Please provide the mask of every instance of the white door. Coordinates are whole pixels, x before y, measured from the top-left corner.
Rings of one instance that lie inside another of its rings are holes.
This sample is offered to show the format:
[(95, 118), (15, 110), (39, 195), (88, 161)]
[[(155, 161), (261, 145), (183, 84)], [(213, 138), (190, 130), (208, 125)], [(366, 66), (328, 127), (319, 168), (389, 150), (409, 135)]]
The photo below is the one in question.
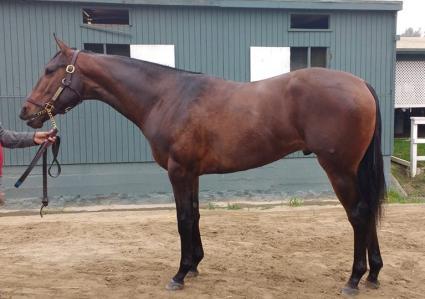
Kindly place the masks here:
[(279, 75), (285, 73), (290, 72), (290, 47), (250, 47), (250, 55), (251, 77), (251, 81), (256, 81), (268, 78)]
[(130, 45), (130, 57), (137, 59), (143, 60), (164, 65), (172, 67), (175, 67), (174, 45)]

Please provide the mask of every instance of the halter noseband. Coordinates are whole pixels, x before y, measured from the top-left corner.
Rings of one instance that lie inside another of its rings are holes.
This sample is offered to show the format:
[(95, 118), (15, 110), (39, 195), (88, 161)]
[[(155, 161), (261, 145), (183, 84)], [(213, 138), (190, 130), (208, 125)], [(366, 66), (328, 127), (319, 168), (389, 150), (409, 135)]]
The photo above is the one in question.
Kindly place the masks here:
[[(49, 101), (42, 105), (41, 105), (30, 98), (26, 101), (38, 107), (43, 109), (34, 114), (35, 117), (38, 117), (44, 114), (48, 114), (54, 128), (58, 128), (55, 121), (52, 112), (55, 108), (54, 104), (59, 97), (66, 88), (68, 88), (72, 91), (79, 97), (79, 101), (77, 105), (82, 102), (82, 96), (78, 91), (71, 87), (72, 80), (72, 76), (75, 71), (75, 63), (77, 59), (78, 55), (80, 51), (76, 50), (73, 54), (71, 61), (71, 63), (67, 65), (65, 69), (66, 73), (65, 77), (61, 80), (61, 84), (56, 91), (52, 97)], [(64, 113), (68, 112), (72, 107), (72, 106), (65, 108)]]

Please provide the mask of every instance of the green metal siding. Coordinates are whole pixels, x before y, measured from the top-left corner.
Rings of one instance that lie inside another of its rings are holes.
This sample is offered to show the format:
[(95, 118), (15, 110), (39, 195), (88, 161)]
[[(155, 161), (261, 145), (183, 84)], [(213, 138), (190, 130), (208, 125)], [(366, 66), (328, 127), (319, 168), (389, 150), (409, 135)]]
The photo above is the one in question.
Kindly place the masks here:
[[(52, 35), (53, 31), (71, 46), (82, 48), (84, 43), (174, 44), (176, 67), (205, 73), (233, 80), (250, 81), (250, 46), (312, 46), (329, 47), (329, 67), (355, 73), (372, 84), (380, 97), (383, 120), (383, 149), (385, 155), (390, 155), (392, 147), (393, 113), (393, 93), (395, 50), (395, 11), (329, 11), (331, 18), (331, 30), (310, 32), (304, 31), (288, 31), (289, 15), (296, 10), (269, 9), (167, 6), (129, 6), (131, 27), (114, 26), (110, 32), (94, 29), (82, 24), (81, 9), (83, 5), (62, 3), (1, 1), (0, 6), (0, 118), (6, 127), (21, 130), (26, 126), (17, 116), (25, 96), (35, 83), (44, 65), (57, 50)], [(62, 161), (69, 164), (89, 163), (142, 162), (152, 160), (148, 144), (135, 126), (105, 104), (93, 101), (84, 103), (65, 116), (57, 117), (63, 138)], [(35, 149), (6, 151), (5, 161), (7, 165), (27, 165)], [(302, 156), (295, 153), (292, 157)]]

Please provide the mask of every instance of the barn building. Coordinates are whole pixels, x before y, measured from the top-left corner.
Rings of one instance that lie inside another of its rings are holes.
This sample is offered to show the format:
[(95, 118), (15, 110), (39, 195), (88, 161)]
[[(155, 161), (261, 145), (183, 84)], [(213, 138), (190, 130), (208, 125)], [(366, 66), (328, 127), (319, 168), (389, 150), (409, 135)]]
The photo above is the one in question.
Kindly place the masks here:
[[(402, 137), (410, 136), (410, 117), (425, 117), (425, 38), (421, 37), (402, 37), (397, 42), (396, 55), (395, 100), (395, 136)], [(425, 136), (425, 132), (423, 126), (419, 126), (419, 132), (421, 136)]]
[[(5, 127), (17, 130), (28, 129), (18, 117), (21, 105), (42, 71), (45, 64), (58, 51), (52, 36), (54, 32), (71, 46), (101, 53), (129, 56), (238, 81), (256, 80), (301, 68), (317, 66), (347, 71), (364, 78), (374, 86), (380, 98), (383, 122), (383, 151), (388, 176), (393, 141), (394, 83), (396, 28), (396, 16), (402, 5), (401, 1), (341, 0), (313, 0), (305, 1), (283, 0), (173, 0), (120, 0), (68, 1), (6, 0), (0, 2), (0, 119)], [(96, 101), (87, 101), (68, 114), (57, 118), (62, 138), (61, 161), (65, 164), (62, 176), (50, 183), (55, 194), (74, 196), (93, 194), (137, 194), (144, 197), (155, 198), (171, 192), (166, 173), (154, 164), (148, 144), (136, 127), (108, 106)], [(296, 153), (282, 160), (256, 170), (226, 175), (212, 175), (201, 178), (201, 191), (204, 197), (235, 195), (243, 196), (276, 194), (280, 195), (328, 192), (332, 189), (314, 157)], [(17, 176), (30, 161), (36, 149), (6, 150), (4, 187), (11, 188)], [(6, 191), (9, 197), (39, 196), (40, 178), (34, 174), (18, 193), (12, 189)]]

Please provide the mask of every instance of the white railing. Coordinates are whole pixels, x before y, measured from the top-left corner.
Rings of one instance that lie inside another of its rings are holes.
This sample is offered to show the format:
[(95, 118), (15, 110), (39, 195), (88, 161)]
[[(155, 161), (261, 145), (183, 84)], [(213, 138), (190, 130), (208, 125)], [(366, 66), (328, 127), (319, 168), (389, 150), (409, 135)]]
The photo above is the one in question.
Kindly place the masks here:
[(418, 138), (418, 125), (425, 125), (425, 117), (411, 117), (411, 134), (410, 155), (410, 171), (411, 177), (415, 177), (417, 173), (417, 162), (420, 161), (425, 161), (425, 156), (418, 156), (417, 151), (417, 145), (420, 144), (425, 144), (425, 138)]

